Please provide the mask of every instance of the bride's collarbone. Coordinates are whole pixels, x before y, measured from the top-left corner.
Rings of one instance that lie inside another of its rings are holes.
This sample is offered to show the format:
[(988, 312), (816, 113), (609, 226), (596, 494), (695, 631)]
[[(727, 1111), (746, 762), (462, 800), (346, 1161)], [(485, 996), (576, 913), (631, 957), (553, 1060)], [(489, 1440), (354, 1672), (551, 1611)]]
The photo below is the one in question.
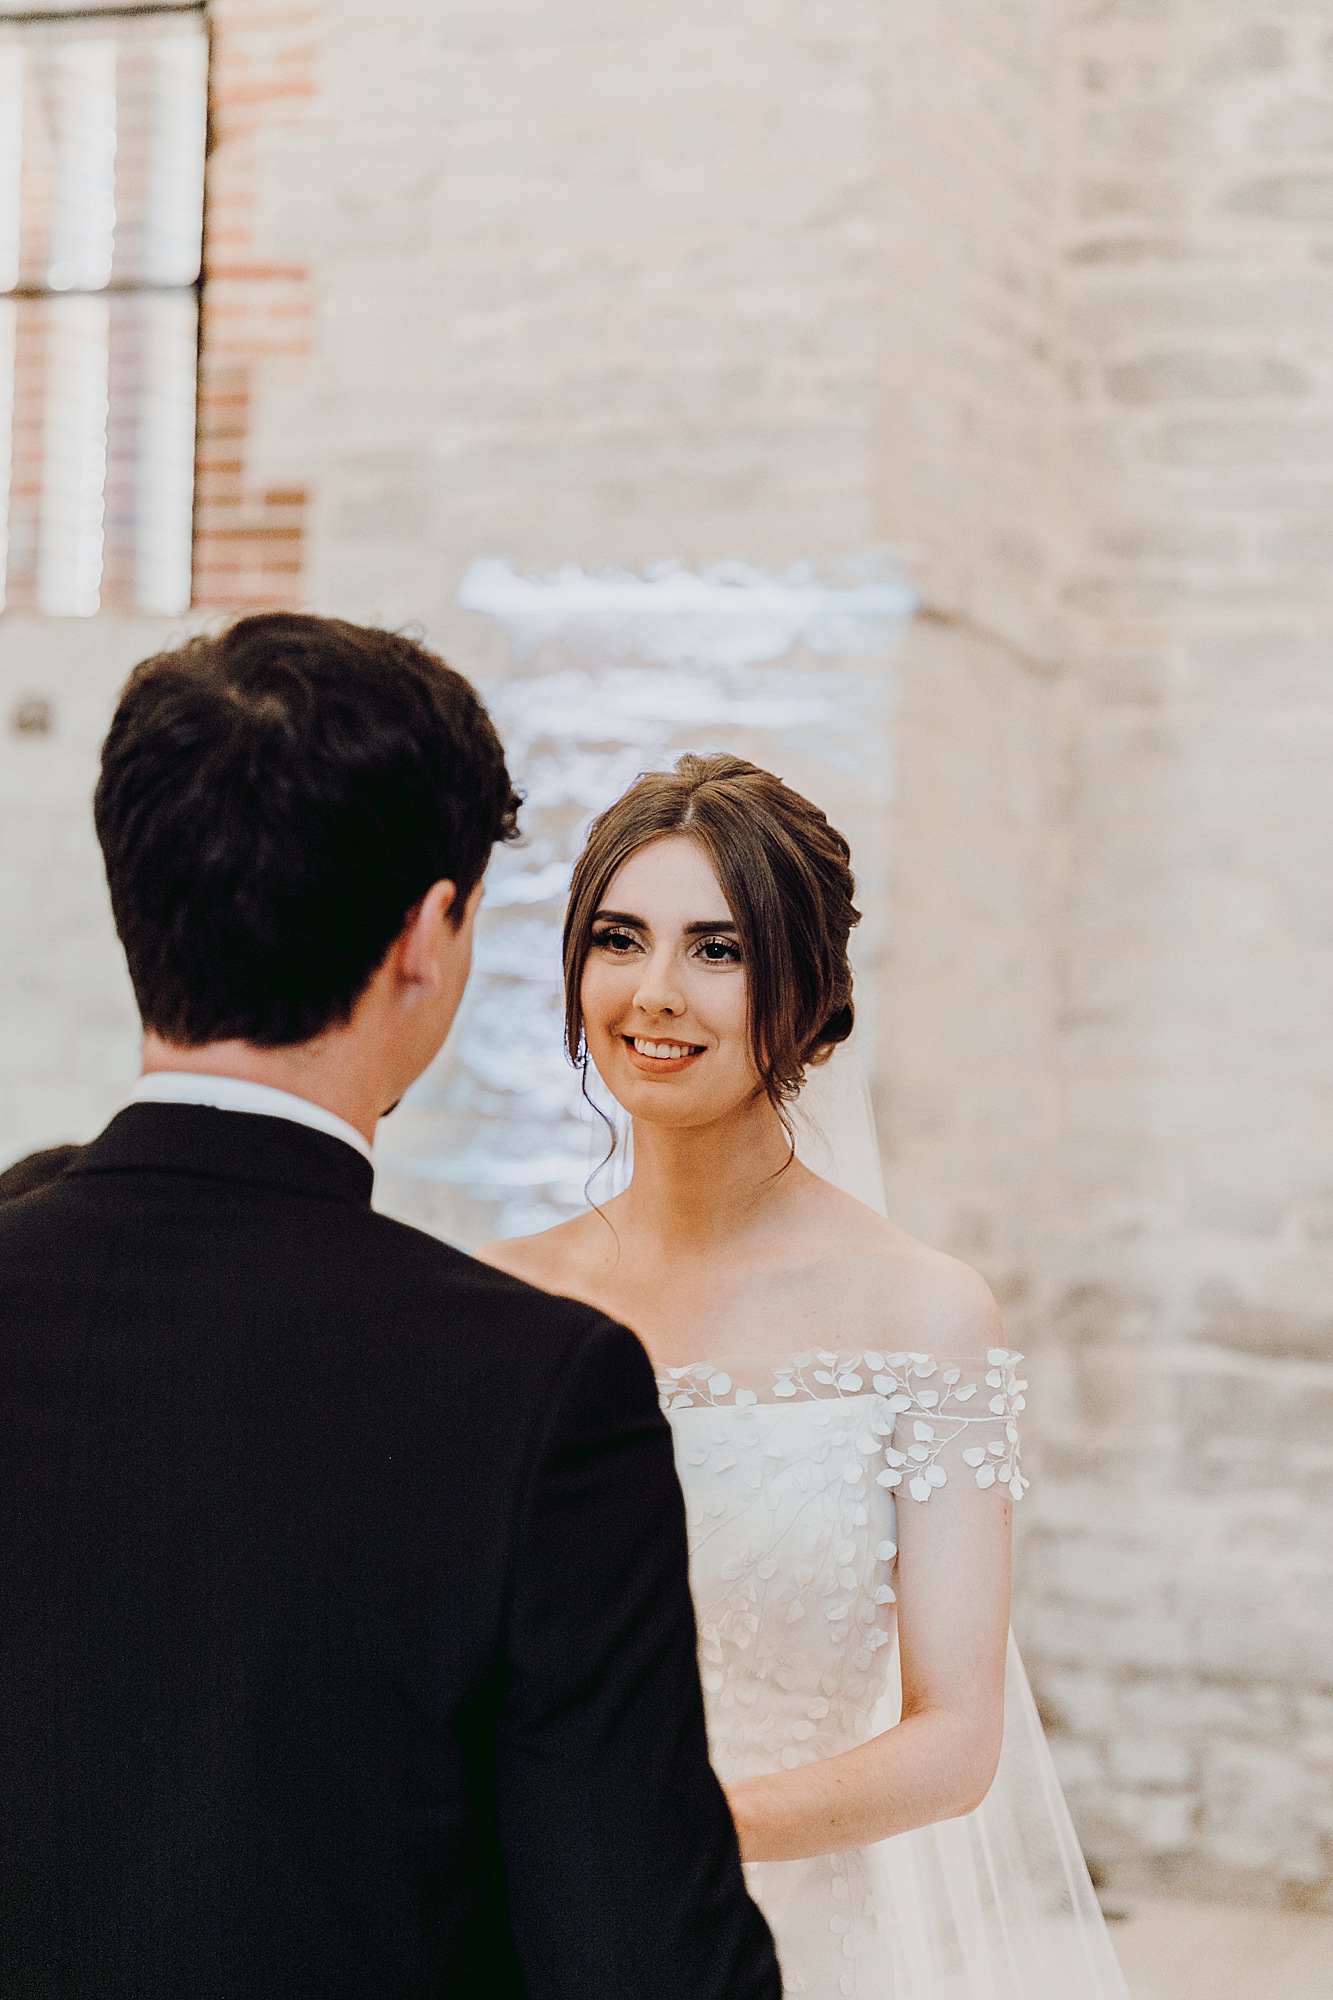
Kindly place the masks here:
[(988, 1289), (975, 1271), (876, 1217), (874, 1227), (798, 1233), (784, 1242), (704, 1253), (610, 1227), (605, 1217), (591, 1213), (534, 1238), (493, 1247), (492, 1262), (545, 1289), (580, 1298), (633, 1328), (662, 1367), (727, 1357), (781, 1360), (804, 1347), (929, 1349), (958, 1356), (986, 1350), (999, 1336), (999, 1322)]
[(871, 1338), (878, 1322), (864, 1326), (865, 1315), (813, 1271), (803, 1284), (789, 1274), (774, 1274), (766, 1281), (750, 1273), (713, 1271), (670, 1277), (638, 1277), (607, 1286), (597, 1302), (639, 1334), (658, 1368), (682, 1367), (699, 1362), (724, 1360), (779, 1363), (803, 1347), (856, 1344), (859, 1333)]
[(763, 1274), (715, 1272), (680, 1284), (660, 1283), (618, 1290), (619, 1315), (641, 1336), (658, 1366), (677, 1367), (700, 1361), (782, 1362), (803, 1349), (925, 1351), (954, 1357), (981, 1356), (1004, 1338), (999, 1315), (985, 1282), (967, 1267), (942, 1258), (931, 1268), (907, 1269), (898, 1260), (859, 1266), (856, 1261), (820, 1260)]

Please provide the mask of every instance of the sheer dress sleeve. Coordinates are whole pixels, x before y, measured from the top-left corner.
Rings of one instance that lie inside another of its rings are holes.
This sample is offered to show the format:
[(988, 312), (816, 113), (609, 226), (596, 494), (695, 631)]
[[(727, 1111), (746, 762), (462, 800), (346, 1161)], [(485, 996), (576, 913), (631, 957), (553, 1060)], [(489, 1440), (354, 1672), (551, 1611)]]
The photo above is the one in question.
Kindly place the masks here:
[(1024, 1408), (1026, 1383), (1016, 1373), (1022, 1357), (1009, 1349), (992, 1348), (983, 1361), (953, 1361), (919, 1353), (863, 1356), (875, 1391), (883, 1397), (895, 1423), (884, 1447), (885, 1466), (877, 1475), (879, 1483), (922, 1503), (952, 1481), (973, 1481), (978, 1488), (993, 1489), (1019, 1500), (1029, 1483), (1022, 1473), (1018, 1417)]

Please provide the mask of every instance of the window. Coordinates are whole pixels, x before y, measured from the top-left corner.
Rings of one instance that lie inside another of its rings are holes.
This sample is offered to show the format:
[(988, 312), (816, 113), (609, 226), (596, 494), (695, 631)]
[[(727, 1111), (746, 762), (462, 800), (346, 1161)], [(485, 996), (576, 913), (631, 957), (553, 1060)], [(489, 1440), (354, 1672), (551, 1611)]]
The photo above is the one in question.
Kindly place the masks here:
[(0, 0), (0, 579), (8, 608), (84, 617), (104, 608), (176, 615), (190, 602), (198, 321), (207, 107), (207, 32), (202, 7), (126, 5), (22, 7)]

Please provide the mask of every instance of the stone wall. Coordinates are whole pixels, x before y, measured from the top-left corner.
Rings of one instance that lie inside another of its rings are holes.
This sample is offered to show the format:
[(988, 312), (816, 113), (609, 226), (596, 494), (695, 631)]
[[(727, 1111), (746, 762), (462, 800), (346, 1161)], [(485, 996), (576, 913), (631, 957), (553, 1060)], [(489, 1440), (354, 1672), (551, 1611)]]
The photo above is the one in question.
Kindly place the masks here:
[(308, 491), (313, 524), (301, 592), (325, 606), (450, 626), (458, 575), (478, 551), (541, 563), (836, 559), (899, 546), (933, 601), (1002, 630), (1044, 657), (1056, 650), (1051, 554), (1038, 524), (1049, 516), (1055, 435), (1052, 234), (1060, 153), (1051, 89), (1059, 58), (1060, 0), (955, 0), (923, 15), (846, 0), (743, 0), (629, 12), (591, 0), (437, 6), (399, 0), (371, 15), (340, 0), (287, 11), (316, 51), (301, 67), (292, 25), (259, 138), (253, 0), (217, 0), (214, 10), (233, 107), (215, 159), (210, 258), (229, 286), (213, 338), (229, 335), (233, 286), (257, 316), (258, 285), (297, 284), (286, 319), (308, 328), (308, 353), (249, 339), (253, 489)]
[(510, 554), (523, 565), (742, 557), (763, 563), (865, 550), (873, 540), (874, 380), (879, 310), (874, 12), (855, 0), (631, 8), (569, 0), (430, 8), (394, 0), (395, 33), (378, 14), (330, 0), (321, 61), (327, 96), (293, 163), (288, 214), (273, 218), (276, 237), (316, 243), (311, 272), (321, 295), (315, 369), (273, 415), (304, 438), (320, 500), (309, 587), (320, 602), (438, 621), (447, 616), (462, 568), (476, 553)]
[(1333, 1904), (1333, 1428), (1333, 1159), (1329, 1085), (1333, 950), (1327, 883), (1333, 828), (1333, 608), (1327, 567), (1333, 551), (1333, 17), (1319, 5), (1158, 3), (1082, 9), (1070, 59), (1076, 172), (1069, 183), (1063, 285), (1071, 546), (1065, 598), (1081, 683), (1061, 1044), (1064, 1143), (1048, 1253), (1052, 1350), (1063, 1384), (1029, 1575), (1036, 1678), (1067, 1744), (1066, 1770), (1083, 1833), (1112, 1876), (1165, 1878), (1203, 1890)]
[(866, 9), (882, 16), (878, 231), (882, 245), (877, 394), (876, 518), (879, 535), (905, 554), (929, 604), (1048, 663), (1064, 658), (1064, 633), (1055, 612), (1062, 551), (1057, 493), (1061, 400), (1056, 339), (1058, 288), (1053, 252), (1066, 159), (1060, 104), (1066, 0), (934, 0), (932, 5)]
[(1056, 946), (1064, 898), (1060, 833), (1069, 732), (1067, 689), (1053, 670), (962, 624), (927, 614), (911, 627), (899, 659), (900, 690), (894, 734), (895, 785), (889, 813), (889, 886), (880, 1004), (877, 1110), (890, 1211), (907, 1228), (982, 1267), (1003, 1308), (1010, 1340), (1032, 1352), (1040, 1345), (1045, 1294), (1044, 1243), (1059, 1132), (1055, 1048), (1059, 996)]
[(5, 1162), (39, 1146), (93, 1136), (138, 1075), (138, 1019), (111, 917), (92, 823), (91, 800), (99, 750), (121, 682), (137, 660), (160, 647), (175, 628), (157, 620), (118, 618), (65, 620), (10, 616), (0, 619), (0, 1161)]

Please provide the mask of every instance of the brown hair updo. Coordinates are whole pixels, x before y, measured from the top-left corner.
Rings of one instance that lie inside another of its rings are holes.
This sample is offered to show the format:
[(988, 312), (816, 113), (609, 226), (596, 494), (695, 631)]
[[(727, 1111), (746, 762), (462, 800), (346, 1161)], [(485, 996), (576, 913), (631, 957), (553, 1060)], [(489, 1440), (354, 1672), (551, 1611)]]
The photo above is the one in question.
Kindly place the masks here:
[(708, 853), (737, 927), (748, 980), (752, 1053), (765, 1092), (776, 1108), (797, 1095), (807, 1066), (824, 1060), (851, 1033), (854, 1017), (848, 938), (858, 920), (848, 843), (819, 809), (772, 774), (736, 756), (685, 754), (672, 772), (644, 774), (594, 822), (573, 873), (563, 943), (568, 1053), (578, 1066), (587, 1061), (580, 991), (595, 916), (615, 875), (633, 853), (662, 836), (687, 836)]

